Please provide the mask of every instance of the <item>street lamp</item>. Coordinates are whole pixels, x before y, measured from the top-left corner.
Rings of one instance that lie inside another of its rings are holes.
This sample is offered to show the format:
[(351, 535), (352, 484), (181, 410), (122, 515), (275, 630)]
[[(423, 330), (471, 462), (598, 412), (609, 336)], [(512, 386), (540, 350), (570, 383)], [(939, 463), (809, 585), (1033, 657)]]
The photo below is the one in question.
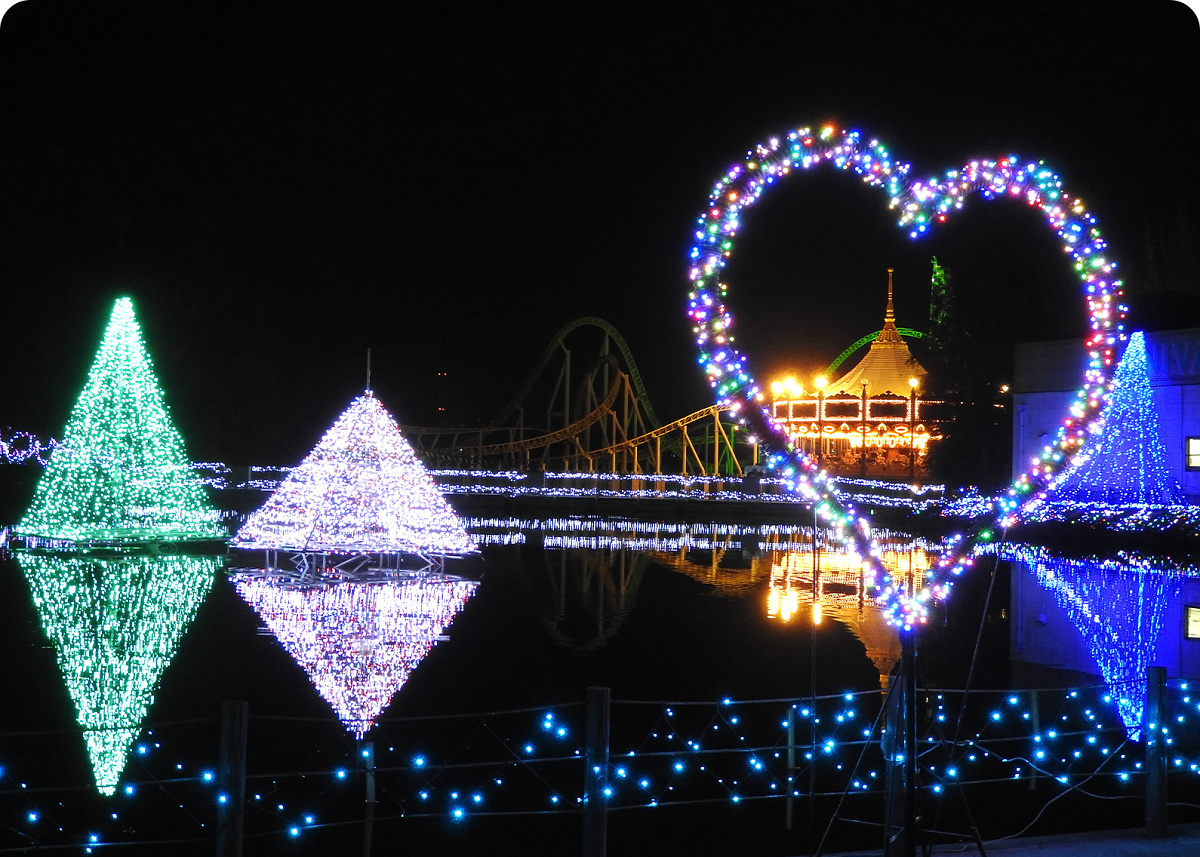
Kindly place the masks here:
[(910, 442), (909, 471), (910, 481), (915, 480), (915, 424), (917, 388), (920, 381), (914, 377), (909, 379), (910, 392), (909, 415), (909, 438)]
[(866, 457), (867, 439), (867, 394), (868, 380), (865, 379), (861, 381), (862, 389), (860, 416), (861, 445), (860, 450), (860, 477), (865, 479), (867, 471)]
[(818, 467), (821, 463), (824, 443), (823, 424), (823, 391), (827, 383), (826, 377), (822, 375), (815, 378), (815, 385), (817, 389), (817, 395), (818, 399), (817, 404), (818, 429), (817, 448), (816, 456)]

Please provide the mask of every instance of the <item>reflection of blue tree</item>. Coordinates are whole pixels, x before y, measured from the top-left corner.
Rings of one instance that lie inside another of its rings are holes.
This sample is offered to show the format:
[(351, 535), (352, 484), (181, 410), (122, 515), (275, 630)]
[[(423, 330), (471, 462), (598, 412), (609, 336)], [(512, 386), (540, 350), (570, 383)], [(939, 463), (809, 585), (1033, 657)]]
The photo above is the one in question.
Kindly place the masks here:
[(1141, 566), (1080, 560), (1054, 559), (1032, 562), (1031, 566), (1042, 586), (1049, 590), (1083, 636), (1092, 657), (1117, 701), (1119, 712), (1131, 738), (1136, 740), (1140, 732), (1145, 698), (1146, 671), (1152, 660), (1163, 624), (1169, 572)]
[(1181, 502), (1179, 485), (1166, 467), (1167, 457), (1159, 434), (1158, 421), (1149, 380), (1147, 355), (1143, 334), (1139, 331), (1131, 336), (1125, 352), (1114, 373), (1114, 387), (1102, 414), (1100, 435), (1084, 451), (1077, 466), (1066, 473), (1056, 492), (1056, 500), (1121, 504), (1142, 503), (1172, 505)]
[(323, 698), (330, 704), (343, 724), (361, 737), (371, 726), (474, 592), (477, 582), (429, 572), (390, 582), (345, 582), (323, 587), (295, 588), (287, 580), (246, 576), (235, 580), (236, 590), (252, 606), (286, 650), (306, 672)]
[(211, 588), (221, 556), (147, 556), (101, 559), (72, 555), (17, 554), (17, 560), (30, 587), (45, 632), (54, 645), (67, 690), (75, 704), (97, 786), (103, 794), (112, 795), (153, 698), (154, 689), (176, 651), (182, 637)]

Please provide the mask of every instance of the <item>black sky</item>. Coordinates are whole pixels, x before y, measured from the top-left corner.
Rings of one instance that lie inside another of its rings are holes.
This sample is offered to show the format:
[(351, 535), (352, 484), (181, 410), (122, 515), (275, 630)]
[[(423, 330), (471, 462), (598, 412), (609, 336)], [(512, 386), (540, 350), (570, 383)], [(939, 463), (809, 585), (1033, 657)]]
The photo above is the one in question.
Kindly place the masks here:
[[(28, 1), (12, 6), (0, 25), (0, 425), (57, 435), (80, 388), (114, 297), (131, 294), (178, 424), (195, 459), (292, 464), (364, 385), (366, 348), (372, 348), (373, 386), (401, 423), (433, 423), (440, 395), (467, 421), (485, 421), (509, 398), (557, 329), (581, 315), (605, 318), (628, 340), (659, 415), (675, 418), (710, 403), (684, 315), (691, 230), (715, 180), (757, 142), (829, 118), (881, 139), (919, 174), (933, 175), (975, 157), (1044, 158), (1097, 217), (1148, 327), (1200, 319), (1160, 307), (1197, 305), (1195, 119), (1200, 80), (1200, 28), (1188, 7), (1165, 0), (986, 4), (841, 4), (834, 13), (817, 6), (671, 3), (617, 12), (605, 6), (477, 4), (190, 4)], [(1085, 316), (1071, 272), (1049, 231), (1024, 207), (965, 212), (932, 239), (913, 245), (896, 228), (880, 197), (845, 174), (799, 176), (749, 212), (727, 279), (744, 349), (761, 369), (813, 369), (880, 322), (887, 267), (895, 267), (899, 323), (926, 326), (930, 255), (948, 265), (982, 342), (1007, 354), (1013, 342), (1080, 335)]]

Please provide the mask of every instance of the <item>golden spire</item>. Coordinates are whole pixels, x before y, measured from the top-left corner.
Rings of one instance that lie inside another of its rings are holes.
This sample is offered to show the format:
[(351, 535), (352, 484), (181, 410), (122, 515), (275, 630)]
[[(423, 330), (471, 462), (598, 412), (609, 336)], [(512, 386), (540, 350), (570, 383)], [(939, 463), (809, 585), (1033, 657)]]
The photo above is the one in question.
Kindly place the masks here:
[(893, 284), (892, 279), (893, 269), (887, 269), (888, 275), (887, 300), (883, 327), (876, 341), (887, 343), (899, 343), (903, 341), (896, 329), (893, 302)]

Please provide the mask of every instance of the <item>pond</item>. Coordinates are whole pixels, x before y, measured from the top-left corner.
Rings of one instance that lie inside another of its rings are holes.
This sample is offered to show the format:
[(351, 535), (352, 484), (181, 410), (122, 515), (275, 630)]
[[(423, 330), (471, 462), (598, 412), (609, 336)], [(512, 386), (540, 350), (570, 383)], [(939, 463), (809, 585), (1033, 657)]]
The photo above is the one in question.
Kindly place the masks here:
[[(315, 571), (263, 574), (260, 556), (74, 556), (13, 552), (0, 567), (0, 676), (9, 702), (3, 714), (4, 805), (11, 824), (0, 846), (170, 841), (179, 853), (211, 853), (214, 829), (222, 817), (221, 719), (229, 701), (245, 701), (248, 719), (245, 833), (248, 853), (327, 853), (367, 847), (411, 853), (474, 854), (505, 838), (522, 854), (578, 853), (580, 846), (581, 757), (588, 755), (589, 688), (609, 689), (613, 753), (646, 752), (646, 774), (628, 768), (629, 794), (615, 799), (606, 820), (610, 853), (636, 853), (665, 836), (690, 853), (790, 854), (811, 850), (832, 829), (825, 848), (876, 846), (880, 831), (830, 822), (851, 768), (863, 770), (863, 818), (881, 818), (880, 767), (853, 758), (864, 739), (878, 746), (879, 713), (901, 650), (897, 634), (863, 592), (857, 560), (812, 527), (610, 520), (564, 514), (560, 518), (466, 520), (481, 552), (437, 572), (362, 571), (354, 581), (320, 580)], [(936, 611), (918, 646), (922, 687), (1009, 688), (1011, 608), (1031, 598), (1019, 573), (1009, 600), (1010, 563), (991, 558)], [(902, 580), (917, 579), (937, 546), (902, 534), (882, 533), (885, 563)], [(1020, 678), (1051, 688), (1062, 675), (1111, 675), (1078, 659), (1042, 659), (1051, 671), (1019, 670)], [(788, 782), (809, 777), (797, 790), (816, 798), (787, 800)], [(681, 765), (678, 741), (692, 754), (686, 771), (661, 765)], [(833, 766), (821, 773), (809, 757), (828, 756)]]

